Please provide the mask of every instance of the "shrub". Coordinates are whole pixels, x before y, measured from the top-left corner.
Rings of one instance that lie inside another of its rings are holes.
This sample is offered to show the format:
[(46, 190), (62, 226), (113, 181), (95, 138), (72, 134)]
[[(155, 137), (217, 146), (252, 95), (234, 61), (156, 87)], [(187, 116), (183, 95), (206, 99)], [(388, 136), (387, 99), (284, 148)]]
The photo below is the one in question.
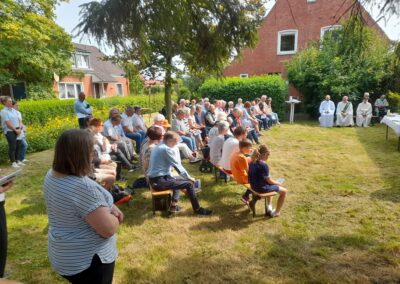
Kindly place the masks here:
[[(23, 101), (19, 102), (19, 108), (23, 116), (24, 123), (27, 125), (40, 124), (46, 124), (48, 120), (58, 117), (66, 117), (75, 115), (73, 107), (74, 100), (39, 100), (37, 101)], [(88, 98), (88, 101), (94, 110), (107, 110), (112, 107), (117, 107), (122, 109), (129, 105), (150, 108), (152, 112), (155, 112), (162, 108), (164, 104), (164, 94), (157, 94), (150, 97), (145, 95), (124, 97), (116, 97), (101, 99), (96, 99)]]
[(181, 98), (188, 100), (191, 98), (191, 93), (189, 89), (190, 88), (184, 87), (186, 86), (182, 86), (179, 89), (179, 91), (178, 95), (179, 99), (183, 99)]
[(35, 100), (56, 99), (56, 96), (51, 85), (45, 84), (37, 84), (33, 85), (28, 85), (27, 90), (27, 99), (30, 100)]
[(242, 98), (244, 102), (247, 101), (251, 101), (264, 95), (272, 98), (273, 102), (273, 110), (282, 118), (284, 117), (285, 109), (285, 100), (288, 94), (288, 89), (284, 80), (278, 75), (270, 75), (266, 76), (256, 76), (248, 78), (229, 77), (222, 80), (213, 79), (209, 79), (198, 89), (202, 97), (208, 97), (211, 101), (215, 99), (222, 99), (226, 101), (232, 101), (237, 102), (237, 98)]
[(394, 112), (399, 112), (400, 110), (400, 93), (393, 92), (389, 92), (387, 96), (387, 99), (389, 103), (390, 109)]

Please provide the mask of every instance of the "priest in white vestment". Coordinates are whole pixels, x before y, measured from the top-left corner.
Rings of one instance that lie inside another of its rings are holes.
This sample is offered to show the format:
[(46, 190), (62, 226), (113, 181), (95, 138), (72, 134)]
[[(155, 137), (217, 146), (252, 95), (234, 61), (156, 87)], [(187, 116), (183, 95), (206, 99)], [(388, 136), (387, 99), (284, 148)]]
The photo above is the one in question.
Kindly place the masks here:
[(356, 122), (358, 127), (369, 127), (372, 115), (372, 105), (368, 102), (369, 98), (369, 93), (364, 93), (364, 97), (362, 102), (358, 105), (357, 110)]
[(335, 107), (334, 103), (330, 100), (330, 96), (328, 94), (323, 102), (321, 102), (319, 110), (320, 114), (319, 120), (320, 122), (320, 126), (323, 127), (333, 127), (334, 117), (335, 111)]
[(352, 126), (354, 125), (353, 114), (353, 108), (352, 103), (348, 101), (348, 97), (344, 96), (341, 102), (338, 103), (336, 110), (336, 125), (341, 127), (346, 126)]

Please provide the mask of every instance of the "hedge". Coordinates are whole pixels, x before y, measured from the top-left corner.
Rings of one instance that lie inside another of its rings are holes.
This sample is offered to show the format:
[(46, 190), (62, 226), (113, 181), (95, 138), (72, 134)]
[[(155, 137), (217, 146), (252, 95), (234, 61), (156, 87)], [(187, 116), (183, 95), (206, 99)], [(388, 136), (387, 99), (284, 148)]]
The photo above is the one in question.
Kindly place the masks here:
[[(27, 101), (19, 101), (19, 109), (23, 116), (24, 125), (45, 124), (51, 119), (58, 117), (63, 117), (75, 115), (73, 107), (74, 101), (75, 100), (70, 99), (66, 100), (49, 100)], [(156, 95), (150, 95), (150, 105), (149, 102), (149, 96), (144, 95), (123, 97), (116, 97), (100, 99), (87, 98), (89, 103), (95, 111), (98, 110), (102, 111), (115, 106), (122, 109), (129, 105), (134, 106), (139, 106), (151, 109), (151, 112), (158, 112), (164, 105), (164, 94), (158, 94)]]
[(211, 79), (206, 80), (203, 85), (198, 89), (202, 97), (208, 97), (211, 101), (215, 99), (222, 99), (226, 101), (232, 101), (236, 103), (238, 98), (242, 98), (244, 103), (246, 101), (251, 101), (264, 95), (272, 98), (273, 102), (273, 111), (277, 113), (282, 120), (284, 118), (285, 110), (285, 103), (288, 93), (288, 88), (286, 82), (278, 75), (270, 75), (266, 76), (256, 76), (248, 78), (229, 77), (221, 80)]
[[(23, 121), (27, 128), (28, 153), (32, 153), (49, 149), (53, 147), (57, 139), (62, 132), (68, 129), (78, 127), (77, 119), (73, 110), (73, 100), (43, 100), (39, 101), (23, 101), (19, 102), (20, 110), (23, 117)], [(150, 108), (149, 105), (149, 96), (116, 97), (104, 99), (87, 99), (94, 110), (94, 116), (104, 119), (107, 117), (109, 108), (116, 107), (122, 110), (127, 106), (134, 106), (149, 107), (152, 112), (158, 112), (164, 105), (164, 94), (152, 95), (150, 99)], [(0, 138), (0, 163), (4, 163), (8, 161), (8, 144), (3, 134)]]

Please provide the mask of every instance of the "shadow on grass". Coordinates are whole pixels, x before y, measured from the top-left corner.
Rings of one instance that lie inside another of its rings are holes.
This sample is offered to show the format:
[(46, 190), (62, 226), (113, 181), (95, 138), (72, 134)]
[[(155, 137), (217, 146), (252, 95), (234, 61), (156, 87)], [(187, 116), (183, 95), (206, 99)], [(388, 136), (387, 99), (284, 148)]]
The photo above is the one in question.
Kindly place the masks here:
[[(133, 279), (139, 283), (272, 283), (276, 282), (287, 283), (352, 283), (356, 282), (363, 283), (396, 283), (400, 276), (400, 272), (387, 267), (387, 261), (378, 253), (371, 253), (368, 249), (376, 244), (363, 236), (354, 234), (335, 236), (325, 235), (315, 239), (309, 239), (302, 237), (289, 237), (267, 234), (264, 240), (253, 243), (256, 247), (249, 249), (246, 255), (238, 256), (235, 250), (227, 248), (223, 255), (205, 250), (197, 250), (185, 252), (186, 257), (172, 257), (170, 253), (153, 251), (145, 258), (157, 260), (157, 265), (138, 263), (131, 267), (125, 268), (120, 283), (132, 283)], [(376, 266), (383, 267), (377, 270)]]
[(357, 134), (360, 142), (361, 142), (370, 158), (376, 165), (379, 169), (380, 175), (384, 180), (385, 186), (371, 193), (370, 198), (393, 202), (394, 203), (400, 203), (400, 153), (397, 149), (397, 138), (389, 128), (389, 138), (386, 142), (386, 126), (378, 124), (373, 127), (365, 129), (366, 128), (357, 128)]

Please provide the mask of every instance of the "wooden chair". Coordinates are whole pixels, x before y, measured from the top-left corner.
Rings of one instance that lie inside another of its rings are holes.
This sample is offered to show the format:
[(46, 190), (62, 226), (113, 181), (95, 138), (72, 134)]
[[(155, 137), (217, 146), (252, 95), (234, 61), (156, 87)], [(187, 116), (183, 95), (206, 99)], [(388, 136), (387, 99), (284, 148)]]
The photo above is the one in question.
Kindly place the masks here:
[(256, 213), (256, 203), (258, 200), (258, 198), (263, 199), (264, 199), (265, 203), (265, 215), (267, 215), (267, 198), (269, 197), (276, 196), (277, 194), (277, 192), (261, 193), (259, 193), (255, 191), (251, 188), (250, 184), (245, 184), (244, 186), (249, 190), (251, 191), (252, 197), (252, 202), (254, 202), (254, 206), (252, 209), (253, 213), (253, 217), (255, 217)]
[(154, 216), (156, 211), (166, 211), (169, 209), (172, 199), (172, 195), (173, 191), (170, 189), (166, 189), (161, 191), (155, 190), (154, 190), (149, 184), (152, 197), (152, 208), (153, 214)]

